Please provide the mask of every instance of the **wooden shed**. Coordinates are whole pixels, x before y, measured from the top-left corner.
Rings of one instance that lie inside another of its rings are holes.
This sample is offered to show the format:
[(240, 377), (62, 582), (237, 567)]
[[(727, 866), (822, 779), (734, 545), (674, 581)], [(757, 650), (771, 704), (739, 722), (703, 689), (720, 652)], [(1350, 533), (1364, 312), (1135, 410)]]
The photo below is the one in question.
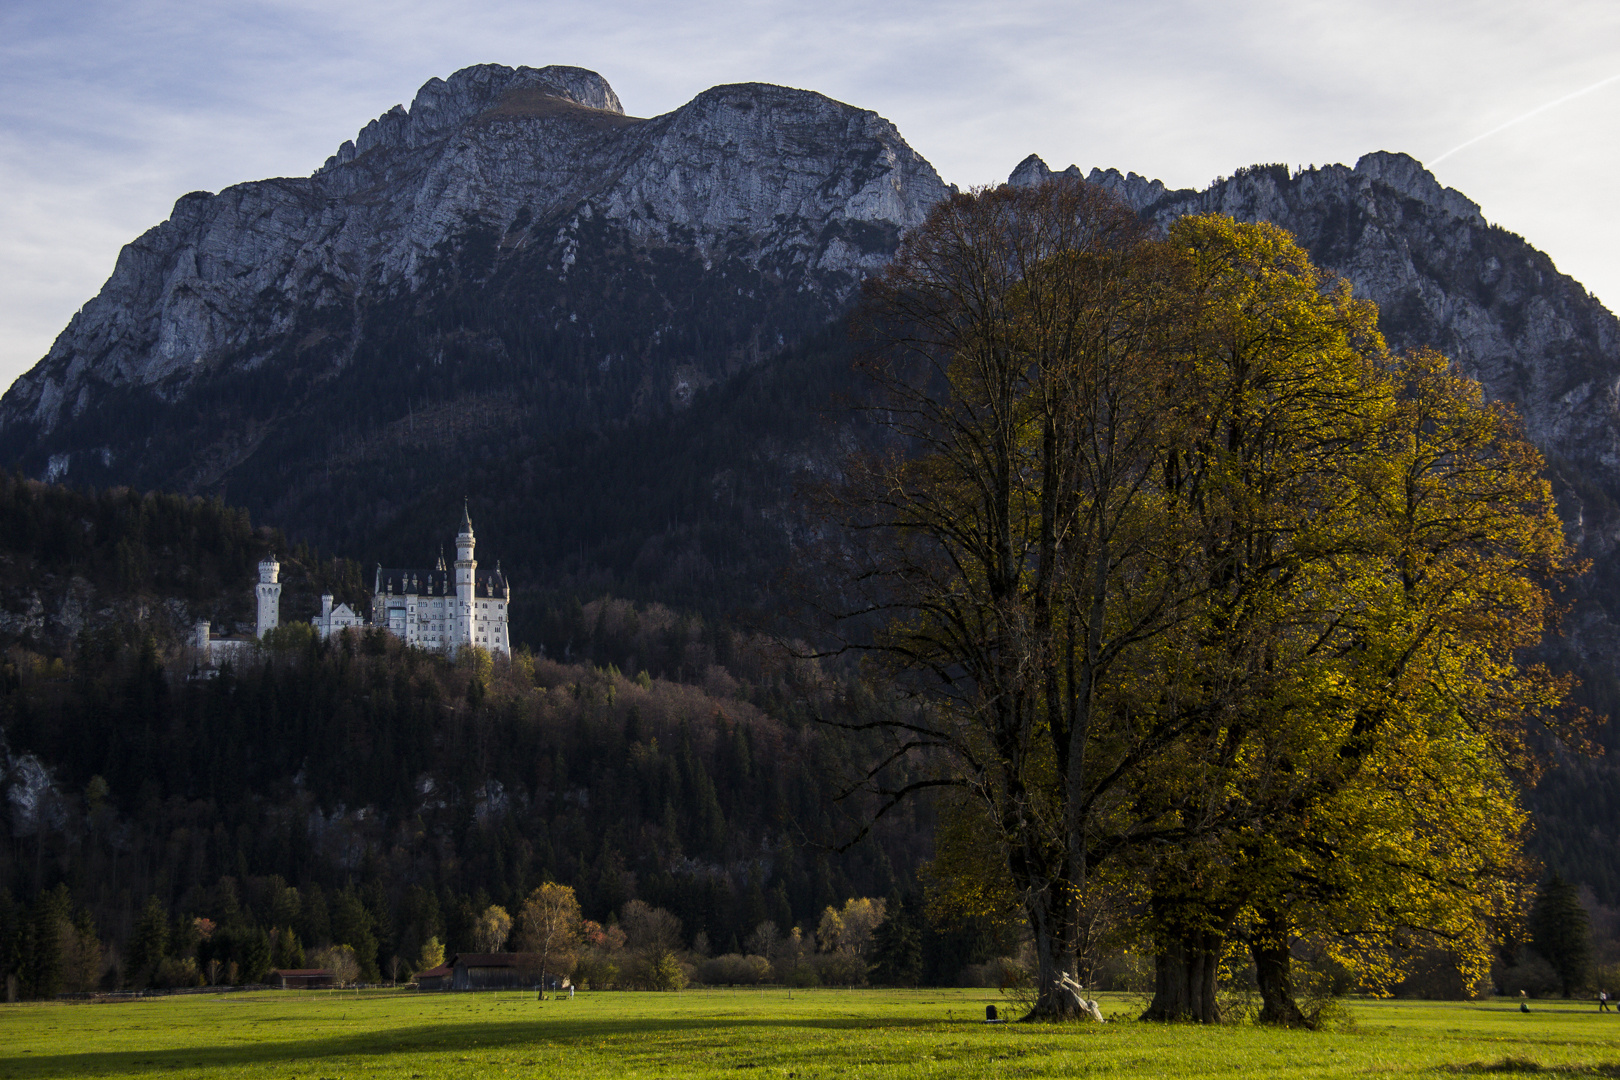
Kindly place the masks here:
[(446, 990), (451, 989), (454, 975), (454, 968), (448, 964), (442, 964), (436, 967), (419, 972), (415, 977), (418, 989), (423, 990)]
[(277, 969), (272, 974), (276, 985), (283, 989), (327, 989), (335, 986), (334, 972), (324, 969)]
[[(459, 953), (448, 963), (453, 972), (451, 986), (455, 990), (512, 989), (530, 989), (538, 987), (541, 973), (540, 955), (536, 953), (511, 952), (488, 954)], [(555, 983), (555, 977), (548, 974), (548, 982)]]

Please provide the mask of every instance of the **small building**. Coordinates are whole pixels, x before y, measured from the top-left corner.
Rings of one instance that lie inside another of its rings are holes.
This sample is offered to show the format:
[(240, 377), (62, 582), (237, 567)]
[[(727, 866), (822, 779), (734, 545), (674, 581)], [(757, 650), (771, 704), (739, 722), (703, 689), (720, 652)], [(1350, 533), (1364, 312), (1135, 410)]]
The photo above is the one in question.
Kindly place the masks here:
[(339, 604), (334, 608), (334, 598), (330, 591), (322, 594), (322, 613), (311, 620), (318, 636), (324, 640), (347, 629), (363, 629), (365, 625), (364, 620), (352, 610), (348, 604)]
[(448, 964), (442, 964), (436, 967), (419, 972), (415, 978), (419, 990), (446, 990), (451, 989), (455, 970)]
[(272, 974), (275, 985), (282, 989), (328, 989), (335, 987), (335, 977), (332, 971), (324, 969), (277, 969)]
[(213, 635), (211, 623), (206, 619), (200, 619), (194, 624), (193, 646), (196, 651), (197, 673), (194, 677), (209, 678), (217, 676), (219, 667), (226, 663), (239, 665), (250, 661), (259, 645), (258, 639), (242, 635), (236, 635), (221, 637)]
[[(455, 990), (513, 989), (534, 989), (539, 987), (541, 972), (541, 954), (529, 952), (513, 952), (489, 954), (458, 954), (449, 962), (452, 972), (451, 988)], [(553, 973), (547, 973), (548, 989), (566, 986), (567, 980)]]

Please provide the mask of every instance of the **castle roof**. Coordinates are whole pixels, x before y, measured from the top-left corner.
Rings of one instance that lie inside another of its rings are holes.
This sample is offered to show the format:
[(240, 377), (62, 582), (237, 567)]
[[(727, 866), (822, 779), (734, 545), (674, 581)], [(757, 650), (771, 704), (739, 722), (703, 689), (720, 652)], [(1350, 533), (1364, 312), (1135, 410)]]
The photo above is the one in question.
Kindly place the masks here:
[[(378, 571), (376, 582), (376, 593), (383, 594), (429, 596), (456, 596), (455, 571), (436, 569), (391, 569), (383, 568)], [(478, 597), (507, 598), (508, 584), (499, 568), (492, 570), (476, 572), (474, 594)]]

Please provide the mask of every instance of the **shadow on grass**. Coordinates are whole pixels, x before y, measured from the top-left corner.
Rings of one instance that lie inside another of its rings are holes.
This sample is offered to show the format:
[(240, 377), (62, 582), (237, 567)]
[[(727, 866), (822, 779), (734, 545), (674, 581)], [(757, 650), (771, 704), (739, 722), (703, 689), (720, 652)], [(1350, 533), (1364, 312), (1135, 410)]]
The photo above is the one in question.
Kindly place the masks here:
[(166, 1049), (29, 1055), (0, 1059), (0, 1078), (157, 1073), (171, 1074), (178, 1069), (226, 1069), (262, 1065), (296, 1066), (337, 1058), (389, 1055), (476, 1053), (485, 1054), (524, 1046), (564, 1049), (574, 1044), (626, 1036), (676, 1036), (726, 1028), (840, 1030), (929, 1028), (941, 1022), (936, 1018), (704, 1018), (700, 1019), (650, 1018), (554, 1019), (536, 1016), (530, 1018), (462, 1023), (445, 1023), (295, 1040), (257, 1042), (218, 1047), (179, 1047)]
[(1544, 1065), (1529, 1059), (1514, 1057), (1506, 1057), (1494, 1063), (1471, 1063), (1448, 1066), (1447, 1070), (1455, 1073), (1489, 1075), (1535, 1075), (1551, 1077), (1565, 1076), (1572, 1077), (1620, 1077), (1620, 1063), (1603, 1063), (1588, 1065)]

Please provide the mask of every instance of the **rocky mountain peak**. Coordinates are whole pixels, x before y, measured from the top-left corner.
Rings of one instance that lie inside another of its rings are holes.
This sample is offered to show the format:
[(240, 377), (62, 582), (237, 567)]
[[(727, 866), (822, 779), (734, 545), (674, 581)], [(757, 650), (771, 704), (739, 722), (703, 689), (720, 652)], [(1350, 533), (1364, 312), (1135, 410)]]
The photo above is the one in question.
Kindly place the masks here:
[(1089, 174), (1082, 174), (1077, 165), (1072, 164), (1060, 173), (1050, 169), (1038, 155), (1031, 154), (1016, 167), (1009, 176), (1008, 185), (1018, 187), (1036, 186), (1057, 176), (1081, 179), (1104, 188), (1140, 213), (1163, 199), (1169, 191), (1161, 181), (1148, 179), (1133, 172), (1122, 175), (1117, 169), (1102, 170), (1094, 167)]
[(1486, 224), (1478, 206), (1454, 189), (1442, 186), (1420, 162), (1406, 154), (1379, 151), (1364, 155), (1356, 163), (1353, 174), (1383, 183), (1404, 195), (1450, 215), (1482, 226)]
[(549, 100), (624, 116), (622, 104), (606, 80), (598, 73), (581, 68), (557, 65), (537, 68), (485, 64), (463, 68), (446, 79), (432, 78), (418, 90), (409, 110), (397, 104), (360, 131), (355, 140), (348, 141), (317, 171), (317, 175), (349, 162), (375, 148), (423, 147), (442, 139), (478, 116), (497, 110), (511, 114), (534, 110), (536, 103)]
[[(558, 355), (591, 355), (588, 370), (612, 379), (617, 404), (662, 400), (668, 386), (701, 386), (745, 356), (757, 361), (839, 314), (863, 278), (883, 266), (900, 240), (950, 189), (883, 117), (812, 92), (754, 83), (714, 87), (672, 112), (646, 120), (629, 117), (606, 79), (584, 68), (480, 65), (425, 83), (408, 108), (396, 106), (369, 124), (310, 177), (269, 179), (181, 197), (170, 217), (125, 247), (107, 284), (71, 321), (45, 358), (0, 398), (0, 441), (54, 432), (65, 443), (82, 441), (63, 429), (79, 418), (99, 430), (114, 397), (178, 403), (209, 379), (222, 386), (251, 372), (280, 372), (302, 391), (358, 362), (403, 364), (401, 346), (366, 360), (392, 330), (381, 310), (397, 303), (416, 313), (479, 295), (522, 312), (526, 324), (498, 346), (488, 325), (465, 332), (497, 356), (516, 349), (538, 365)], [(94, 454), (46, 453), (52, 476), (82, 475), (80, 463), (117, 462), (142, 470), (142, 455), (122, 432)], [(442, 330), (412, 341), (429, 366), (443, 362)], [(142, 481), (188, 487), (224, 472), (212, 464), (199, 473)], [(622, 385), (628, 356), (643, 357), (648, 386)], [(234, 442), (219, 459), (228, 471), (255, 447)]]
[[(1478, 206), (1455, 189), (1445, 187), (1418, 161), (1407, 154), (1378, 151), (1361, 156), (1352, 170), (1340, 164), (1302, 171), (1297, 177), (1284, 166), (1254, 166), (1238, 170), (1232, 180), (1242, 181), (1249, 197), (1264, 200), (1267, 194), (1255, 189), (1265, 186), (1278, 193), (1303, 176), (1342, 180), (1352, 177), (1379, 184), (1449, 216), (1481, 226), (1487, 225)], [(1122, 175), (1117, 169), (1093, 169), (1084, 175), (1075, 164), (1060, 172), (1053, 171), (1038, 155), (1031, 154), (1013, 169), (1007, 181), (1010, 186), (1034, 186), (1056, 176), (1078, 177), (1107, 189), (1139, 212), (1149, 212), (1169, 196), (1176, 205), (1200, 194), (1192, 189), (1169, 189), (1162, 181), (1149, 179), (1133, 172)], [(1223, 180), (1211, 187), (1229, 187)]]

